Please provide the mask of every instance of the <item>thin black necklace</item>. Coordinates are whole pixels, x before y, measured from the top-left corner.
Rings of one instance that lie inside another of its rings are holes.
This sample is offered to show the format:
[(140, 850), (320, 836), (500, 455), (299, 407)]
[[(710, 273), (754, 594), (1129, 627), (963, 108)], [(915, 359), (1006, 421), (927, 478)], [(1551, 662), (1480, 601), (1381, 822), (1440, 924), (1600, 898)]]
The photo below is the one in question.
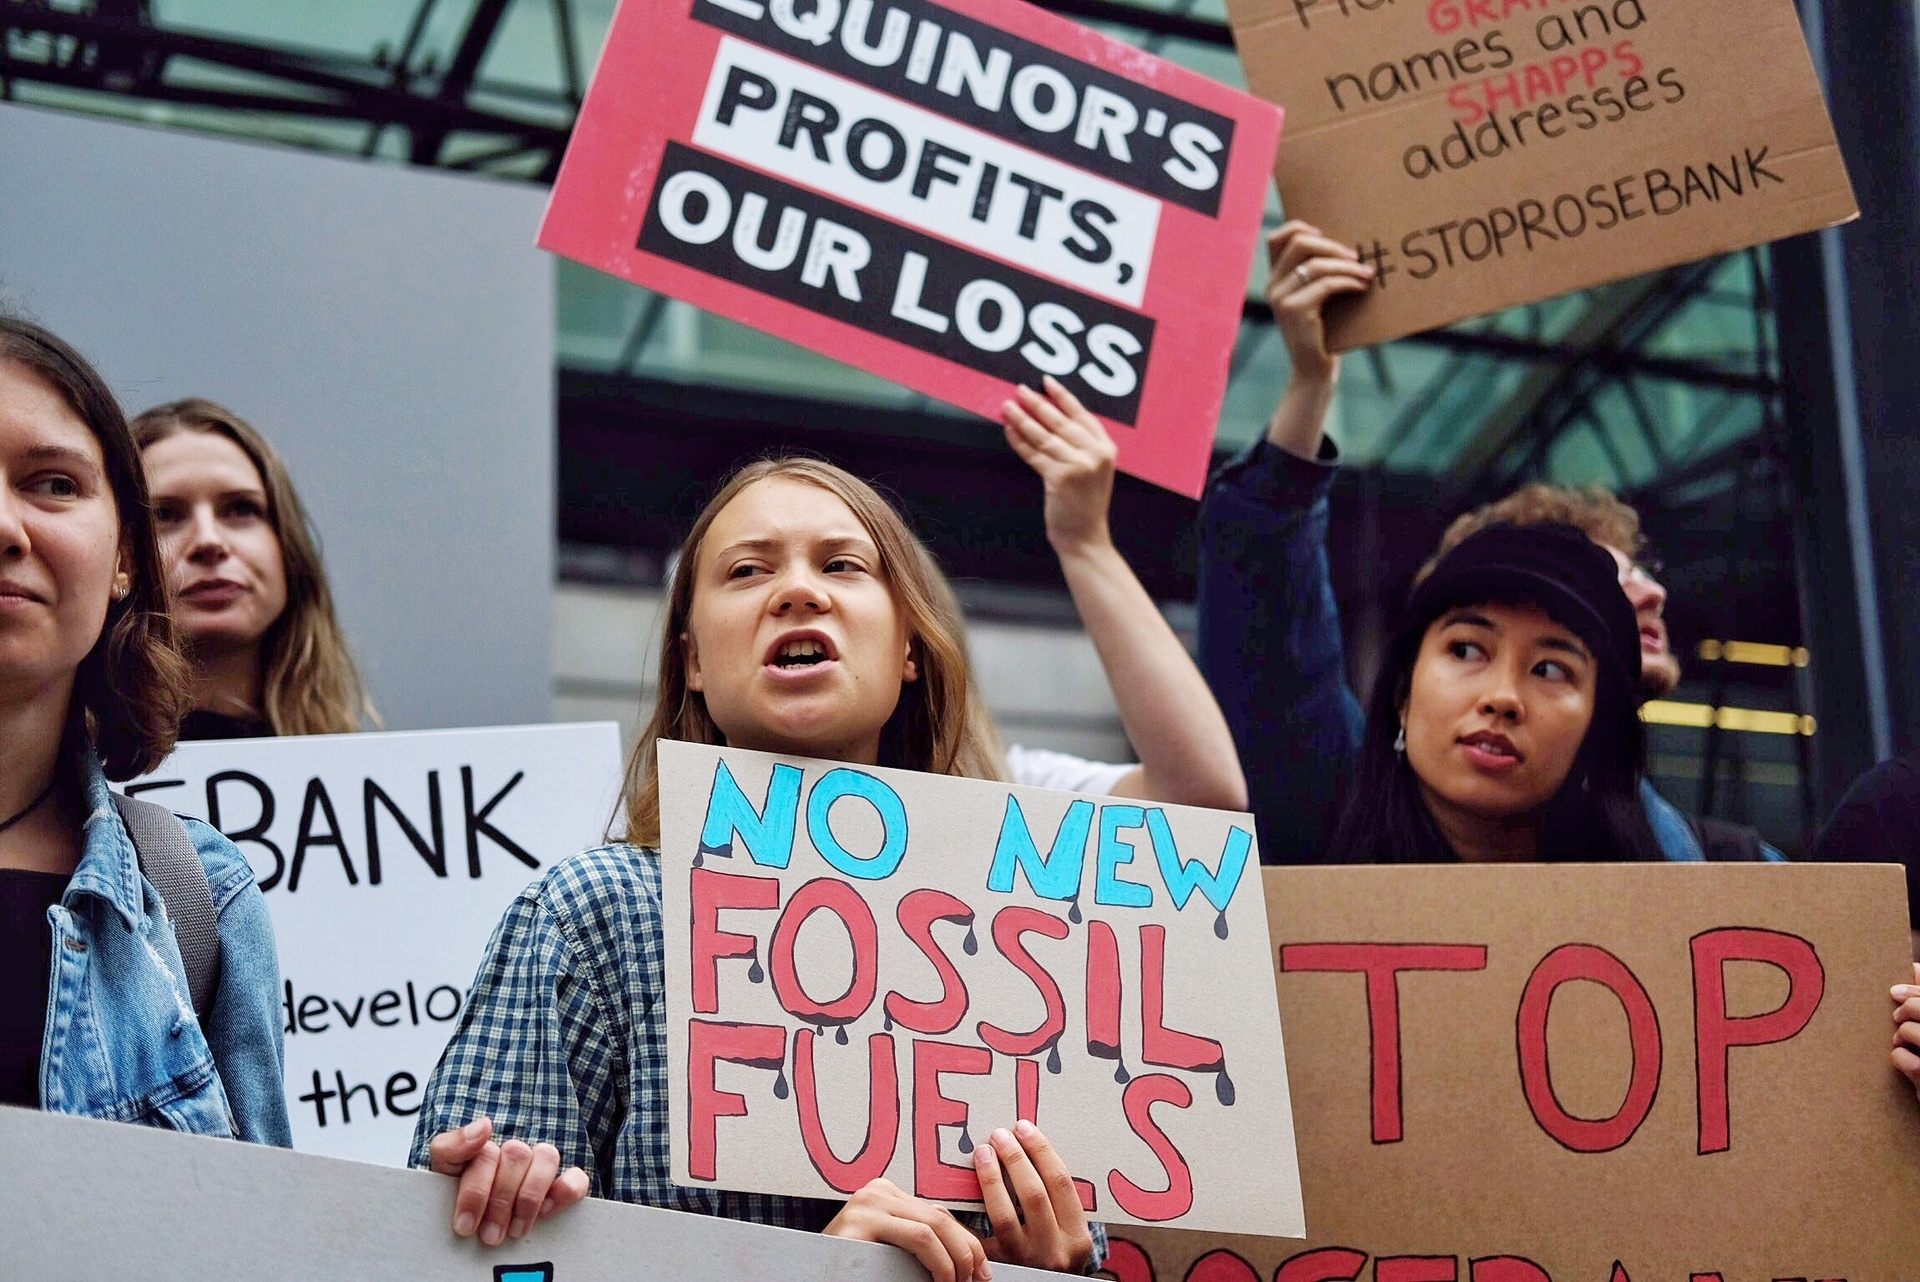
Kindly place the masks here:
[(46, 787), (24, 808), (10, 818), (0, 823), (0, 834), (3, 834), (35, 812), (54, 793), (57, 780), (57, 773), (55, 778), (50, 780)]

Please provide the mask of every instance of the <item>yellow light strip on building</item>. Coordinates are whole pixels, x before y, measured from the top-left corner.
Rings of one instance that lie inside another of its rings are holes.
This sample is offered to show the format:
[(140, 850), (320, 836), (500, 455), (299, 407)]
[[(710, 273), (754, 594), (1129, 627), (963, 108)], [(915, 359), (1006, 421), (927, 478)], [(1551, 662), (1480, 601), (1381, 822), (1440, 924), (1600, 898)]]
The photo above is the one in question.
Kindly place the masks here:
[(1724, 706), (1718, 707), (1702, 704), (1651, 699), (1641, 707), (1641, 716), (1646, 723), (1704, 729), (1716, 726), (1721, 729), (1759, 733), (1810, 736), (1816, 733), (1817, 725), (1815, 717), (1788, 712)]
[(1774, 644), (1708, 639), (1699, 643), (1698, 652), (1700, 658), (1710, 662), (1723, 660), (1727, 662), (1776, 667), (1808, 667), (1811, 653), (1804, 647), (1790, 647)]

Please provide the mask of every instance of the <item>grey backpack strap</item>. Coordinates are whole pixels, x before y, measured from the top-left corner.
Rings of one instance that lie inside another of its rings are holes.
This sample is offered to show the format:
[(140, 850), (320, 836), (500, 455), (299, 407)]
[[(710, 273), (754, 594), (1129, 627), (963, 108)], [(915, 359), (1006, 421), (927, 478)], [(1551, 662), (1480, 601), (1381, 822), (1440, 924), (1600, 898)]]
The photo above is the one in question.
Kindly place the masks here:
[(205, 868), (184, 825), (173, 813), (158, 805), (117, 794), (112, 795), (134, 846), (143, 874), (160, 894), (173, 925), (195, 1013), (204, 1020), (210, 1011), (221, 964), (217, 921)]

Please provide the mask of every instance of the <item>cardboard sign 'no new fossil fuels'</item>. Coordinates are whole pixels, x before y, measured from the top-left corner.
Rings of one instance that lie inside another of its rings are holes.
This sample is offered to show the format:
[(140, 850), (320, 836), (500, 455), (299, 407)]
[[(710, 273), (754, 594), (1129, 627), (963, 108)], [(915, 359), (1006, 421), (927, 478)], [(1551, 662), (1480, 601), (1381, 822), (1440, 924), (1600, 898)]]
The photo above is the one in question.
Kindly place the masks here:
[(981, 1197), (969, 1154), (991, 1129), (1034, 1119), (1074, 1171), (1082, 1204), (1093, 1219), (1299, 1236), (1302, 1224), (1287, 1084), (1252, 824), (1249, 816), (671, 742), (660, 746), (673, 1173), (679, 1183), (840, 1199), (882, 1175), (919, 1196), (962, 1207)]

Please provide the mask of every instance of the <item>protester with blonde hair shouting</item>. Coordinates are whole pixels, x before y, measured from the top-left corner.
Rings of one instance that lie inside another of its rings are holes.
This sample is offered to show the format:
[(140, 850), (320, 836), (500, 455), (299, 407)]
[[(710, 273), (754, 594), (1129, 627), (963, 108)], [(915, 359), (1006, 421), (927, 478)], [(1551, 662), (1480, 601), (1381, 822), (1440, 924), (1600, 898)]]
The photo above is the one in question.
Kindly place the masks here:
[(790, 458), (753, 463), (732, 474), (701, 514), (684, 543), (669, 589), (655, 710), (628, 758), (624, 840), (564, 860), (515, 899), (491, 940), (457, 1031), (425, 1089), (412, 1161), (460, 1179), (453, 1230), (491, 1245), (525, 1236), (535, 1222), (593, 1192), (605, 1197), (892, 1244), (911, 1252), (938, 1282), (990, 1277), (992, 1260), (1075, 1271), (1095, 1261), (1102, 1238), (1084, 1219), (1066, 1166), (1039, 1130), (1026, 1121), (996, 1129), (973, 1152), (993, 1235), (984, 1239), (945, 1210), (877, 1179), (842, 1204), (681, 1186), (670, 1181), (661, 913), (659, 741), (673, 739), (969, 777), (1000, 778), (1004, 765), (972, 684), (959, 617), (929, 572), (931, 563), (898, 514), (867, 484), (822, 461)]

